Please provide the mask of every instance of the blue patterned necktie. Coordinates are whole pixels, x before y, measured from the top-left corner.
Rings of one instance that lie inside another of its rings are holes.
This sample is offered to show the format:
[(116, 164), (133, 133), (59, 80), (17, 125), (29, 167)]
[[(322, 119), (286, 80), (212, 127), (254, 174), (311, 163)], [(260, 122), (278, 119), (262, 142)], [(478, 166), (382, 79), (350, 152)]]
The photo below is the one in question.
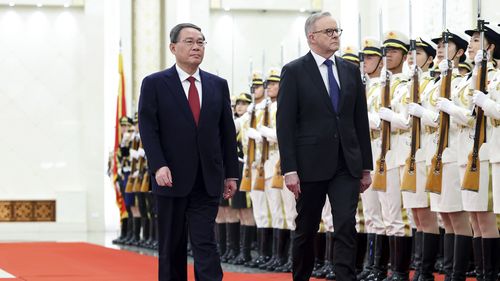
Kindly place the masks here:
[(324, 63), (327, 67), (328, 71), (328, 79), (330, 98), (335, 112), (338, 112), (338, 107), (340, 95), (340, 90), (337, 82), (334, 76), (332, 67), (333, 65), (333, 61), (329, 59), (327, 61), (326, 59)]

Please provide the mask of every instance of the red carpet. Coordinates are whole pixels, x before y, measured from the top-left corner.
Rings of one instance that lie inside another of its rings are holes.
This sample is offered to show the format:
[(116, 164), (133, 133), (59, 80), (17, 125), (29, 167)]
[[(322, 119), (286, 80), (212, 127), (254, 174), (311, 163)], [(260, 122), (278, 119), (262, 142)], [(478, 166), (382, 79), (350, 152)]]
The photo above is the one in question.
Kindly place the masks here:
[[(133, 252), (111, 249), (87, 243), (0, 243), (0, 268), (15, 276), (17, 278), (4, 279), (0, 278), (0, 280), (11, 281), (112, 281), (157, 281), (157, 261), (155, 257), (141, 255)], [(233, 281), (291, 281), (291, 274), (257, 273), (252, 274), (246, 273), (224, 272), (224, 280)], [(189, 280), (194, 280), (193, 266), (189, 264)], [(443, 280), (442, 276), (437, 276), (436, 280)], [(314, 280), (325, 280), (323, 279), (310, 279)]]

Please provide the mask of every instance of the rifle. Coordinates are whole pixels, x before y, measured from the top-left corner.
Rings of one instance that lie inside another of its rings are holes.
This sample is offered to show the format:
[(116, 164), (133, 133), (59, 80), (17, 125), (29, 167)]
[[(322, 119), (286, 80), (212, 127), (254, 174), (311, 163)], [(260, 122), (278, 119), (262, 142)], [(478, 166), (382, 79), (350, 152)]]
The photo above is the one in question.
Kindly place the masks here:
[[(144, 174), (144, 157), (140, 156), (138, 158), (137, 164), (137, 168), (138, 174), (134, 179), (133, 188), (133, 192), (140, 192)], [(139, 140), (139, 147), (138, 151), (143, 148), (142, 142), (143, 141)]]
[[(416, 116), (412, 116), (412, 121), (411, 146), (410, 154), (408, 158), (406, 159), (401, 188), (402, 191), (416, 192), (416, 165), (415, 156), (416, 152), (420, 147), (420, 135), (421, 129), (420, 118)], [(412, 54), (414, 67), (414, 71), (412, 79), (412, 86), (411, 90), (412, 102), (419, 103), (419, 78), (417, 62), (416, 57), (416, 40), (411, 38), (410, 43), (410, 50)], [(410, 13), (410, 39), (412, 36), (412, 25), (411, 0), (409, 1)]]
[[(379, 158), (376, 162), (375, 171), (372, 186), (374, 190), (381, 191), (386, 191), (387, 175), (386, 156), (387, 152), (390, 148), (391, 127), (390, 122), (385, 120), (381, 120), (381, 140), (382, 138), (381, 153)], [(381, 98), (382, 106), (391, 109), (390, 86), (390, 78), (389, 74), (386, 69), (385, 74), (384, 87), (381, 88)], [(386, 50), (385, 46), (382, 46), (382, 57), (384, 62), (385, 70), (387, 65)], [(380, 12), (379, 15), (381, 43), (383, 39), (382, 30), (382, 20), (381, 18), (382, 12)]]
[[(243, 172), (242, 179), (240, 185), (240, 191), (248, 192), (251, 191), (252, 173), (252, 165), (254, 161), (255, 157), (255, 140), (250, 138), (248, 140), (247, 150), (246, 157), (247, 155), (245, 167)], [(253, 100), (253, 107), (251, 112), (250, 123), (251, 128), (256, 128), (255, 107), (255, 100)], [(253, 97), (252, 95), (252, 99), (254, 99)]]
[(283, 184), (284, 186), (283, 180), (283, 176), (281, 170), (280, 160), (278, 160), (275, 166), (275, 171), (272, 180), (272, 188), (281, 189), (283, 189)]
[[(259, 163), (257, 167), (257, 176), (255, 182), (253, 186), (253, 190), (263, 191), (265, 188), (265, 170), (264, 168), (266, 160), (268, 160), (269, 156), (269, 143), (265, 137), (262, 137), (262, 149), (261, 158)], [(263, 122), (263, 126), (269, 126), (269, 118), (268, 101), (266, 98), (266, 104), (264, 109)]]
[[(448, 145), (450, 118), (448, 114), (442, 111), (441, 110), (440, 115), (439, 138), (436, 152), (431, 161), (431, 166), (427, 176), (426, 187), (426, 191), (440, 194), (442, 187), (442, 171), (443, 173), (442, 155), (444, 150)], [(445, 59), (448, 63), (448, 70), (441, 74), (443, 78), (441, 82), (440, 96), (447, 99), (450, 99), (451, 82), (452, 77), (451, 64), (448, 57), (448, 50), (449, 34), (446, 28), (446, 0), (443, 0), (443, 30), (442, 36), (444, 44), (445, 54)]]
[[(482, 144), (486, 142), (486, 118), (483, 110), (480, 106), (475, 106), (476, 123), (475, 126), (474, 142), (472, 150), (468, 156), (468, 160), (462, 184), (462, 189), (478, 192), (479, 188), (480, 167), (479, 158), (479, 151)], [(481, 66), (479, 69), (478, 75), (480, 79), (476, 79), (476, 89), (478, 89), (487, 95), (486, 87), (487, 71), (487, 59), (486, 52), (484, 49), (484, 27), (486, 23), (481, 17), (481, 1), (478, 0), (478, 13), (477, 28), (480, 35), (480, 48), (483, 52), (483, 58), (481, 62)]]

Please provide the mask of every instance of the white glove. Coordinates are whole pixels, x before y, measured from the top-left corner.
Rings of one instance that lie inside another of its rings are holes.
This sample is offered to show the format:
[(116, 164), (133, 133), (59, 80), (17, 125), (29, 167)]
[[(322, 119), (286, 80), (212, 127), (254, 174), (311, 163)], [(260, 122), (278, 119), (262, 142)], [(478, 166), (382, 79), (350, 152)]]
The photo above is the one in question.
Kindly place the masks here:
[(247, 111), (250, 115), (251, 113), (252, 112), (255, 105), (253, 104), (255, 103), (251, 103), (247, 108)]
[(139, 171), (137, 171), (139, 170), (135, 171), (132, 175), (133, 178), (137, 178), (139, 175)]
[(410, 103), (408, 106), (408, 113), (413, 116), (415, 116), (421, 118), (426, 109), (420, 105), (416, 103)]
[(437, 101), (436, 107), (441, 111), (448, 113), (452, 118), (453, 116), (453, 122), (454, 122), (461, 125), (467, 126), (469, 122), (471, 117), (467, 110), (460, 107), (454, 104), (452, 101), (445, 98), (439, 97)]
[(273, 142), (277, 142), (276, 131), (273, 129), (266, 126), (258, 125), (258, 127), (257, 129), (259, 133), (269, 141)]
[(389, 78), (392, 76), (392, 73), (386, 69), (386, 67), (384, 66), (381, 71), (380, 74), (380, 81), (383, 85), (385, 83), (386, 79), (386, 71)]
[(489, 98), (489, 97), (482, 92), (478, 90), (475, 90), (472, 98), (472, 102), (477, 105), (481, 107), (482, 108), (484, 107), (486, 103)]
[(456, 106), (451, 100), (442, 97), (438, 97), (436, 106), (439, 110), (451, 115), (454, 111), (453, 111)]
[(133, 149), (130, 149), (130, 153), (129, 151), (131, 159), (138, 159), (138, 154), (137, 150)]
[(139, 148), (138, 152), (138, 156), (140, 157), (144, 157), (145, 156), (145, 152), (143, 148)]
[(481, 63), (483, 59), (484, 55), (484, 53), (486, 53), (486, 57), (488, 62), (490, 58), (490, 56), (488, 52), (483, 52), (483, 50), (478, 50), (474, 58), (474, 60), (475, 66), (479, 66)]
[(246, 133), (248, 138), (254, 139), (257, 142), (262, 142), (262, 137), (261, 135), (256, 129), (252, 128), (248, 128)]
[(382, 107), (379, 111), (378, 116), (379, 114), (380, 119), (382, 119), (389, 122), (392, 122), (395, 113), (392, 110), (385, 107)]
[(380, 118), (378, 114), (376, 113), (374, 113), (368, 112), (368, 116), (370, 129), (380, 129)]
[(444, 60), (442, 60), (439, 64), (439, 66), (438, 67), (441, 73), (444, 73), (450, 69), (449, 67), (450, 67), (451, 64), (451, 69), (453, 69), (453, 61), (450, 61), (450, 66), (448, 63), (448, 61)]

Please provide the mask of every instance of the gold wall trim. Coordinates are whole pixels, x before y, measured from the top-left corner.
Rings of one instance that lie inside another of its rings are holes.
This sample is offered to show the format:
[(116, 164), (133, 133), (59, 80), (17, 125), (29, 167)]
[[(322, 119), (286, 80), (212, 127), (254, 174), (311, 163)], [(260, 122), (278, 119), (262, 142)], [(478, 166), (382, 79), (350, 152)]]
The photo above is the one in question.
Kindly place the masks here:
[(56, 200), (33, 200), (29, 201), (15, 200), (0, 200), (0, 222), (56, 222)]

